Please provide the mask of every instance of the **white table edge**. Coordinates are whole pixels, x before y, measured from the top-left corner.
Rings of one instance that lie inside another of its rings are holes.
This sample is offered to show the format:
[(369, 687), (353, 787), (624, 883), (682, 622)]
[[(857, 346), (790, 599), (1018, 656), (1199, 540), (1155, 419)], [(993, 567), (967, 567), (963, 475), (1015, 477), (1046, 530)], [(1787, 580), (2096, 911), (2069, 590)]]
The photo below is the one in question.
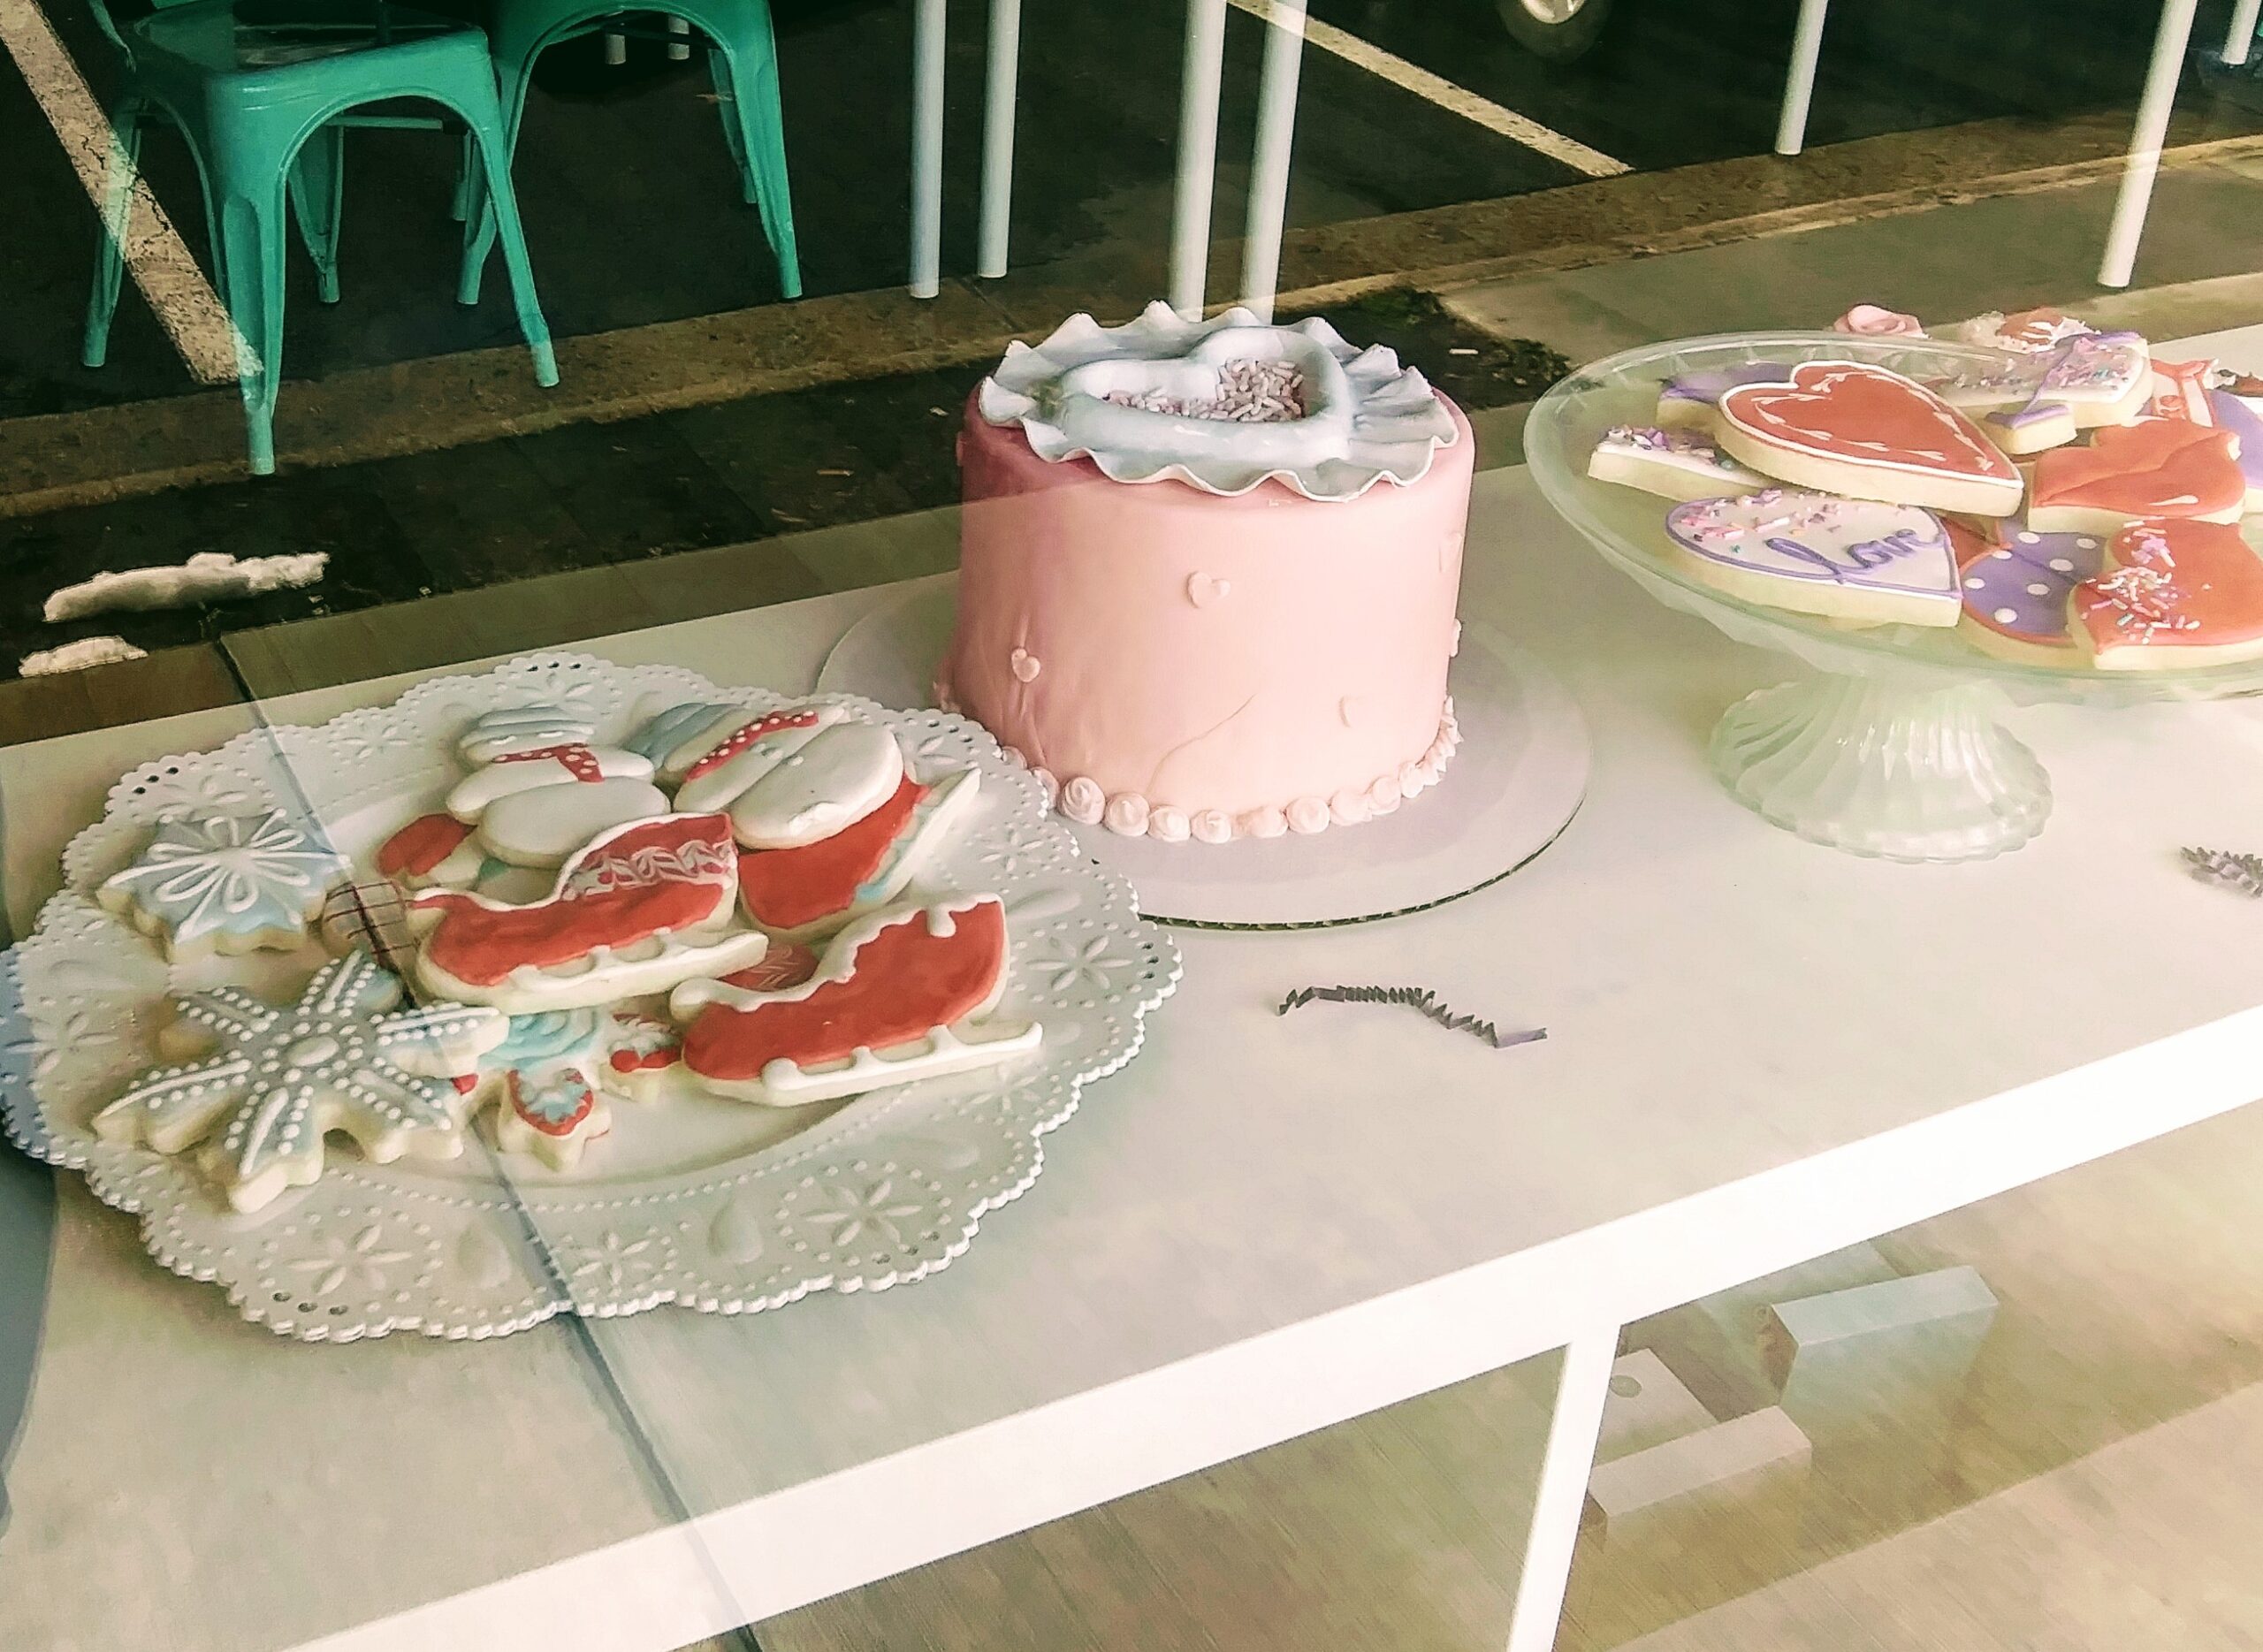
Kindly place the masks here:
[(661, 1529), (308, 1643), (321, 1652), (522, 1645), (567, 1652), (663, 1652), (1485, 1373), (2229, 1112), (2255, 1099), (2263, 1061), (2263, 1008), (2243, 1012), (1759, 1174)]

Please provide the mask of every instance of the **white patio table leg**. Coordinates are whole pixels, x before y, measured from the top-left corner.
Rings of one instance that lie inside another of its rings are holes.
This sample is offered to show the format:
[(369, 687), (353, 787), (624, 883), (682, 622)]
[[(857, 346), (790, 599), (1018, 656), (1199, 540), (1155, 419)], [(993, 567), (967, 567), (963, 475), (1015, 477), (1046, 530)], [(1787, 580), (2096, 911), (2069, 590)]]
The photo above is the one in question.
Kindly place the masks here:
[(1169, 293), (1171, 306), (1186, 320), (1199, 319), (1204, 308), (1227, 0), (1188, 0), (1182, 81)]
[(2221, 56), (2222, 62), (2229, 66), (2239, 66), (2248, 62), (2259, 22), (2263, 22), (2263, 0), (2238, 0)]
[(2164, 0), (2153, 57), (2145, 81), (2099, 278), (2100, 285), (2119, 289), (2130, 284), (2178, 84), (2194, 20), (2197, 0)]
[(624, 65), (627, 60), (627, 42), (625, 34), (613, 31), (606, 31), (603, 37), (603, 58), (606, 66), (618, 67)]
[(946, 0), (917, 0), (914, 27), (910, 293), (925, 300), (939, 293), (944, 115)]
[(1271, 322), (1277, 291), (1307, 0), (1272, 0), (1267, 17), (1268, 31), (1262, 61), (1254, 155), (1247, 203), (1241, 287), (1243, 300), (1263, 322)]
[(1594, 1326), (1565, 1349), (1512, 1615), (1506, 1652), (1550, 1652), (1555, 1642), (1619, 1338), (1618, 1325)]
[(1008, 273), (1017, 81), (1021, 0), (992, 0), (989, 26), (978, 262), (979, 276), (1000, 278)]
[(1775, 146), (1776, 153), (1787, 156), (1799, 155), (1802, 148), (1829, 0), (1802, 0), (1796, 23)]
[(683, 18), (670, 16), (666, 20), (667, 32), (671, 35), (687, 37), (682, 42), (671, 42), (667, 48), (667, 57), (670, 61), (680, 62), (689, 61), (690, 49), (688, 39), (690, 32), (690, 24)]

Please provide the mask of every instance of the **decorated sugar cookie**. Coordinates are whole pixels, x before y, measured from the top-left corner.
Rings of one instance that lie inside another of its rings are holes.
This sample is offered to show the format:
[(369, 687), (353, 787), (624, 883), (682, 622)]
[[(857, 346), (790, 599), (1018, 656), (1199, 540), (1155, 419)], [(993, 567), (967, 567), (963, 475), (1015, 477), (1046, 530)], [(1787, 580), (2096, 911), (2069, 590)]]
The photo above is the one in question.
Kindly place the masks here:
[(411, 890), (429, 887), (463, 887), (474, 882), (491, 859), (471, 826), (444, 811), (421, 816), (388, 838), (377, 853), (377, 866), (381, 873)]
[[(637, 1009), (616, 1008), (602, 1040), (602, 1057), (595, 1070), (601, 1089), (643, 1102), (702, 1092), (702, 1086), (682, 1068), (682, 1033), (671, 1020)], [(758, 963), (720, 978), (726, 986), (752, 993), (778, 992), (809, 980), (819, 966), (818, 955), (804, 946), (774, 941)]]
[(825, 729), (843, 721), (847, 712), (836, 704), (809, 704), (757, 713), (742, 706), (697, 738), (704, 742), (696, 752), (680, 749), (668, 759), (668, 766), (680, 772), (678, 800), (680, 809), (711, 811), (729, 803)]
[(2003, 523), (1993, 535), (1984, 535), (1952, 523), (1948, 529), (1957, 549), (1963, 606), (1962, 627), (1976, 646), (1994, 655), (2038, 663), (2074, 665), (2081, 659), (2072, 631), (2069, 599), (2076, 586), (2099, 573), (2106, 555), (2105, 539), (2097, 535), (2040, 533), (2016, 523)]
[(681, 782), (685, 769), (705, 754), (713, 742), (744, 721), (750, 713), (745, 706), (708, 702), (687, 702), (672, 706), (654, 715), (624, 743), (626, 748), (651, 760), (660, 782), (672, 786)]
[(2072, 606), (2098, 668), (2107, 670), (2171, 669), (2227, 664), (2263, 656), (2263, 562), (2233, 525), (2173, 519), (2137, 522), (2122, 529), (2110, 543), (2107, 570), (2076, 588)]
[(562, 707), (534, 705), (493, 711), (476, 719), (458, 742), (466, 760), (482, 765), (449, 791), (446, 808), (457, 820), (475, 825), (484, 851), (510, 864), (537, 868), (554, 867), (599, 833), (621, 823), (668, 812), (668, 798), (650, 781), (651, 759), (624, 749), (591, 744), (591, 725)]
[(448, 1075), (464, 1071), (507, 1034), (506, 1018), (492, 1009), (456, 1006), (400, 1009), (400, 984), (366, 954), (356, 953), (325, 964), (289, 1007), (271, 1005), (229, 986), (179, 999), (179, 1028), (221, 1047), (218, 1053), (190, 1064), (156, 1068), (94, 1117), (102, 1138), (176, 1154), (208, 1139), (200, 1163), (237, 1211), (262, 1208), (288, 1186), (312, 1184), (324, 1169), (325, 1135), (335, 1129), (353, 1136), (365, 1158), (385, 1163), (406, 1154), (446, 1159), (462, 1151), (457, 1115), (462, 1099)]
[(2244, 514), (2263, 511), (2263, 417), (2249, 400), (2223, 389), (2209, 389), (2206, 393), (2210, 411), (2209, 423), (2233, 437), (2239, 449), (2237, 461), (2244, 484)]
[(497, 1006), (514, 1015), (596, 1005), (667, 987), (695, 976), (719, 975), (758, 962), (767, 943), (759, 933), (732, 929), (736, 893), (736, 849), (723, 816), (670, 815), (618, 826), (603, 834), (567, 862), (551, 896), (517, 906), (477, 893), (428, 889), (412, 898), (412, 915), (429, 928), (418, 954), (418, 984), (438, 997)]
[(2034, 468), (2028, 524), (2038, 531), (2111, 534), (2136, 521), (2152, 518), (2191, 519), (2213, 522), (2236, 522), (2244, 509), (2247, 484), (2236, 461), (2237, 442), (2230, 433), (2176, 420), (2149, 418), (2099, 430), (2087, 447), (2054, 449), (2039, 456)]
[(816, 705), (785, 709), (754, 719), (723, 738), (687, 771), (677, 796), (682, 810), (728, 811), (739, 842), (754, 849), (791, 849), (815, 843), (863, 819), (887, 803), (904, 777), (902, 750), (892, 732), (880, 725), (851, 719), (838, 706)]
[(1879, 368), (1853, 362), (1813, 362), (1796, 364), (1785, 381), (1736, 385), (1722, 393), (1716, 419), (1719, 445), (1732, 458), (1789, 484), (1837, 494), (1985, 516), (2008, 515), (2017, 509), (2023, 487), (2018, 471), (1966, 415), (1906, 377)]
[(1952, 546), (1938, 518), (1915, 507), (1772, 488), (1744, 498), (1684, 503), (1668, 513), (1665, 529), (1680, 560), (1697, 577), (1742, 600), (1863, 623), (1956, 624), (1961, 605)]
[(476, 1081), (482, 1099), (494, 1103), (497, 1146), (505, 1152), (532, 1154), (552, 1169), (571, 1170), (579, 1164), (588, 1143), (610, 1131), (610, 1113), (593, 1083), (602, 1039), (612, 1019), (608, 1012), (584, 1008), (511, 1017), (506, 1039), (484, 1055)]
[(1590, 455), (1587, 475), (1595, 479), (1630, 486), (1677, 500), (1702, 499), (1756, 491), (1768, 485), (1766, 479), (1726, 458), (1708, 434), (1695, 430), (1619, 426), (1606, 432)]
[(2192, 423), (2213, 427), (2217, 422), (2209, 391), (2221, 371), (2213, 358), (2174, 362), (2154, 359), (2151, 363), (2151, 395), (2146, 409), (2150, 416), (2182, 419)]
[(2093, 331), (2089, 324), (2053, 308), (2044, 307), (2012, 313), (1987, 312), (1949, 328), (1947, 337), (2020, 354), (2046, 353), (2070, 338)]
[(924, 860), (970, 807), (977, 792), (979, 771), (968, 768), (951, 772), (926, 785), (905, 776), (889, 801), (858, 822), (818, 842), (796, 849), (746, 851), (739, 858), (739, 884), (743, 908), (751, 921), (775, 935), (805, 938), (827, 933), (851, 918), (895, 901)]
[(2084, 332), (2072, 334), (2056, 345), (2015, 358), (2003, 369), (1960, 375), (1935, 387), (1949, 404), (1981, 417), (1989, 438), (2008, 453), (2035, 453), (2072, 441), (2081, 430), (2130, 422), (2145, 411), (2153, 389), (2154, 369), (2142, 336), (2134, 332)]
[(683, 1029), (682, 1062), (699, 1084), (716, 1093), (770, 1105), (791, 1106), (853, 1095), (879, 1087), (991, 1064), (1037, 1048), (1042, 1035), (1038, 1024), (989, 1019), (1005, 989), (1008, 947), (1003, 908), (994, 895), (971, 895), (928, 907), (909, 906), (871, 914), (847, 927), (827, 946), (818, 974), (800, 986), (778, 991), (751, 991), (715, 980), (689, 981), (671, 993), (670, 1013)]
[(169, 959), (176, 962), (264, 949), (289, 949), (303, 941), (331, 885), (348, 874), (348, 865), (310, 826), (297, 822), (279, 808), (246, 814), (194, 813), (160, 822), (133, 863), (103, 881), (95, 893), (104, 909), (130, 917), (138, 929), (160, 940)]
[(1727, 390), (1737, 385), (1782, 381), (1789, 370), (1787, 363), (1753, 362), (1721, 369), (1699, 370), (1672, 377), (1662, 387), (1657, 415), (1657, 425), (1668, 430), (1694, 429), (1711, 432), (1719, 398)]

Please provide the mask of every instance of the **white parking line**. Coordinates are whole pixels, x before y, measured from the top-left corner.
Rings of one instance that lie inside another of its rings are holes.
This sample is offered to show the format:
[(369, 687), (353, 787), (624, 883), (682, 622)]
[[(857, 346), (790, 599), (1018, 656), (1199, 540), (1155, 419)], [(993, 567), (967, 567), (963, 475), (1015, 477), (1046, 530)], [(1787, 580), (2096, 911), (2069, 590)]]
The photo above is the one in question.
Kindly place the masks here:
[[(1345, 31), (1314, 19), (1302, 24), (1310, 43), (1460, 117), (1596, 179), (1625, 174), (1632, 170), (1627, 164), (1481, 96)], [(1273, 0), (1229, 0), (1235, 7), (1269, 23), (1272, 19)]]
[[(206, 384), (232, 383), (238, 377), (238, 339), (229, 315), (149, 189), (137, 176), (123, 255), (135, 282), (194, 376)], [(100, 215), (104, 204), (113, 131), (46, 17), (31, 0), (0, 0), (0, 43), (11, 54)]]

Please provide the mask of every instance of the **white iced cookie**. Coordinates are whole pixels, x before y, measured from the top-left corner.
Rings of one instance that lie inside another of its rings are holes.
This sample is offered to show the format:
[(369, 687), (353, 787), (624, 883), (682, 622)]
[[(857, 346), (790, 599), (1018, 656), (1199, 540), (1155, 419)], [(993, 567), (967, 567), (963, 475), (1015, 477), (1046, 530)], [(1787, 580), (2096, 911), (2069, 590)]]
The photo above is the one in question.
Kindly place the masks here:
[(272, 1004), (230, 986), (179, 999), (179, 1020), (164, 1040), (174, 1055), (217, 1045), (217, 1052), (188, 1063), (153, 1069), (94, 1117), (94, 1129), (106, 1141), (142, 1145), (169, 1155), (202, 1145), (199, 1165), (238, 1212), (257, 1211), (288, 1187), (312, 1184), (324, 1169), (325, 1138), (334, 1131), (352, 1136), (367, 1159), (382, 1164), (406, 1155), (447, 1159), (461, 1153), (461, 1094), (448, 1075), (466, 1072), (507, 1032), (505, 1018), (492, 1010), (453, 1005), (400, 1009), (400, 983), (365, 953), (354, 952), (318, 970), (292, 1005)]
[(895, 793), (905, 773), (901, 747), (890, 730), (872, 723), (843, 721), (826, 728), (767, 771), (730, 804), (728, 811), (737, 841), (751, 849), (782, 849), (806, 846), (833, 836), (873, 813)]
[(695, 756), (682, 749), (671, 755), (663, 771), (674, 770), (681, 777), (676, 796), (679, 811), (702, 812), (722, 809), (780, 763), (813, 739), (819, 732), (843, 720), (847, 713), (835, 704), (790, 706), (769, 712), (757, 712), (741, 708), (697, 737), (703, 743)]
[(493, 1101), (497, 1145), (505, 1152), (531, 1154), (553, 1170), (568, 1171), (578, 1167), (588, 1143), (609, 1132), (610, 1113), (594, 1082), (597, 1066), (612, 1019), (608, 1011), (586, 1008), (513, 1016), (506, 1039), (482, 1056), (478, 1076), (480, 1102)]
[(1855, 622), (1954, 626), (1963, 608), (1954, 549), (1939, 519), (1916, 507), (1771, 489), (1747, 498), (1684, 503), (1667, 514), (1666, 530), (1680, 560), (1696, 577), (1742, 600)]
[(160, 822), (132, 864), (106, 879), (95, 893), (104, 909), (130, 917), (138, 929), (160, 940), (169, 958), (177, 961), (270, 948), (288, 949), (303, 940), (330, 886), (347, 874), (347, 863), (314, 833), (278, 809), (239, 815), (205, 813)]
[(491, 712), (476, 719), (458, 743), (467, 759), (484, 765), (453, 787), (445, 803), (449, 815), (475, 827), (484, 852), (509, 864), (545, 869), (557, 865), (598, 834), (615, 826), (669, 812), (668, 798), (651, 780), (652, 760), (635, 750), (589, 743), (591, 726), (578, 715), (553, 706), (536, 705)]
[(1606, 432), (1590, 454), (1587, 475), (1595, 479), (1633, 487), (1669, 499), (1686, 501), (1758, 491), (1769, 485), (1766, 478), (1727, 458), (1703, 430), (1698, 429), (1618, 426)]
[(1933, 386), (1948, 404), (1980, 417), (1988, 436), (2002, 451), (2023, 455), (2064, 445), (2082, 430), (2129, 423), (2145, 411), (2153, 392), (2153, 367), (2145, 339), (2136, 332), (2084, 332), (2070, 334), (2055, 345), (2023, 354), (1998, 369), (1963, 375)]
[(739, 726), (748, 715), (746, 707), (710, 702), (685, 702), (672, 705), (649, 718), (635, 734), (624, 741), (625, 747), (651, 760), (660, 782), (672, 786), (681, 781), (684, 771), (700, 757), (726, 732)]

